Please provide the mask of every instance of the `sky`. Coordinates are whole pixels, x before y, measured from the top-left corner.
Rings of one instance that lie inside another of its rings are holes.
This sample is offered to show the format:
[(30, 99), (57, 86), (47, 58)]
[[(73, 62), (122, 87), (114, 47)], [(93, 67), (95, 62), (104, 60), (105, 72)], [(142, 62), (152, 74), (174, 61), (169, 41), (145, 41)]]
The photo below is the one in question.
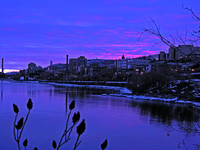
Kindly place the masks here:
[[(193, 9), (196, 14), (200, 15), (199, 8), (200, 4), (199, 0), (151, 0), (136, 1), (132, 0), (73, 0), (71, 1), (65, 0), (0, 0), (0, 58), (4, 58), (5, 66), (6, 71), (23, 69), (27, 68), (29, 62), (33, 62), (43, 67), (48, 66), (51, 60), (54, 63), (65, 63), (66, 54), (71, 58), (75, 58), (80, 56), (84, 56), (89, 59), (95, 58), (104, 59), (119, 59), (123, 54), (127, 57), (131, 58), (159, 53), (159, 51), (164, 51), (168, 52), (168, 47), (162, 43), (156, 44), (160, 41), (156, 36), (143, 33), (144, 28), (154, 28), (151, 19), (152, 17), (159, 27), (161, 32), (166, 38), (170, 39), (170, 35), (175, 36), (180, 35), (184, 38), (186, 33), (189, 39), (190, 32), (198, 30), (199, 22), (195, 21), (190, 12), (183, 9), (183, 5)], [(180, 42), (177, 41), (176, 46)]]

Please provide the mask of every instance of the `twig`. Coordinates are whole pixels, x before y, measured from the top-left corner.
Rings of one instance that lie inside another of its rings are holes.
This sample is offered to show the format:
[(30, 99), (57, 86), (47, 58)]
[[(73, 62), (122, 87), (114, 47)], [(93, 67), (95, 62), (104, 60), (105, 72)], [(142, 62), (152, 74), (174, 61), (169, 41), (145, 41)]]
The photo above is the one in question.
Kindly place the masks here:
[(81, 142), (82, 141), (79, 141), (80, 136), (79, 134), (75, 143), (74, 148), (73, 150), (74, 150), (78, 147)]
[(13, 132), (15, 141), (17, 140), (15, 132), (16, 118), (17, 120), (18, 113), (17, 113), (14, 120)]
[(68, 115), (67, 122), (66, 123), (66, 127), (64, 131), (63, 135), (62, 135), (58, 145), (57, 150), (63, 145), (62, 142), (64, 137), (65, 137), (65, 141), (66, 141), (66, 137), (68, 125), (70, 114), (71, 116), (71, 109), (70, 112)]
[[(61, 146), (68, 142), (71, 138), (70, 138), (71, 133), (74, 127), (77, 124), (77, 122), (72, 125), (68, 130), (63, 134), (61, 138), (61, 141), (59, 142), (59, 145), (58, 145), (57, 150), (58, 150)], [(67, 137), (67, 138), (65, 138), (65, 141), (63, 141), (63, 137), (65, 136), (65, 137)], [(68, 136), (67, 136), (67, 133), (68, 133)], [(69, 133), (68, 132), (69, 132)], [(62, 141), (63, 141), (63, 142)]]
[(28, 117), (30, 113), (30, 110), (29, 110), (26, 116), (24, 123), (20, 132), (20, 134), (18, 138), (20, 140), (23, 130), (27, 121)]

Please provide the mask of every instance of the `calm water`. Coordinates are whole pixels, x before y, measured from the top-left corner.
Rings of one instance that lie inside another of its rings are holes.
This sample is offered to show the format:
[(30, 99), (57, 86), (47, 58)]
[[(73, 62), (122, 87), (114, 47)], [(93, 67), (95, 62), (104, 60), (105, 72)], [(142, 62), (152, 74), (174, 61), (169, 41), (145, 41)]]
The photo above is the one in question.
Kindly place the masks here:
[[(178, 149), (178, 144), (184, 140), (188, 149), (193, 149), (196, 147), (192, 144), (199, 144), (200, 139), (199, 136), (189, 130), (199, 121), (199, 117), (197, 116), (198, 110), (193, 114), (191, 107), (168, 105), (160, 103), (151, 103), (143, 101), (136, 101), (127, 98), (106, 96), (100, 96), (104, 93), (113, 93), (118, 91), (88, 89), (84, 88), (60, 87), (44, 84), (4, 81), (0, 81), (0, 150), (14, 150), (18, 148), (14, 140), (12, 130), (14, 117), (15, 115), (12, 106), (13, 103), (17, 104), (20, 110), (20, 117), (24, 116), (27, 113), (26, 104), (29, 98), (32, 98), (33, 102), (33, 107), (21, 140), (28, 139), (28, 149), (33, 149), (36, 145), (41, 150), (51, 150), (51, 144), (53, 139), (57, 141), (59, 140), (64, 129), (66, 120), (67, 107), (74, 98), (76, 101), (76, 107), (75, 111), (80, 111), (81, 115), (81, 119), (85, 118), (86, 122), (86, 130), (81, 138), (82, 142), (78, 148), (80, 150), (100, 150), (100, 145), (106, 137), (108, 140), (108, 150), (145, 150), (149, 149), (156, 150), (174, 150)], [(76, 133), (72, 134), (72, 140), (67, 144), (60, 149), (72, 149), (76, 137)], [(182, 144), (180, 149), (185, 149)]]

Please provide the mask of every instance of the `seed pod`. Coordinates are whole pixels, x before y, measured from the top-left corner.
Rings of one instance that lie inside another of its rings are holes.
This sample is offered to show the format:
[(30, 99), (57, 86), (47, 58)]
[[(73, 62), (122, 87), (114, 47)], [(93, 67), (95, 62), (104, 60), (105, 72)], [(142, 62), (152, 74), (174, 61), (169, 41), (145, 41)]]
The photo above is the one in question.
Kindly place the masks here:
[(25, 139), (23, 143), (23, 146), (26, 147), (28, 143), (27, 139)]
[(72, 110), (75, 108), (75, 100), (73, 100), (69, 106), (69, 109)]
[(106, 140), (101, 144), (101, 149), (104, 150), (106, 149), (108, 143), (106, 138)]
[(77, 128), (77, 132), (79, 136), (85, 131), (86, 127), (85, 123), (85, 119), (84, 118)]
[(55, 150), (57, 146), (57, 144), (55, 140), (54, 140), (53, 139), (52, 146)]
[(18, 106), (14, 104), (13, 105), (13, 111), (16, 113), (20, 112), (19, 111)]
[(22, 128), (23, 124), (23, 116), (18, 122), (16, 126), (17, 131), (18, 130)]
[(32, 100), (30, 98), (27, 104), (27, 107), (30, 111), (32, 109), (33, 105)]
[(76, 114), (75, 112), (72, 118), (72, 122), (75, 123), (79, 121), (80, 119), (80, 113), (78, 111)]

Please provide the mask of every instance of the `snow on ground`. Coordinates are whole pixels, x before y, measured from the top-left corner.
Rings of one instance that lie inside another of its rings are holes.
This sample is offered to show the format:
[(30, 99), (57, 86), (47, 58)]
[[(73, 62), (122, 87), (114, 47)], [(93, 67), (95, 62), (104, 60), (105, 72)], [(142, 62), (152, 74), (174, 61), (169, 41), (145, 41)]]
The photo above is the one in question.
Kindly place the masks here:
[(109, 86), (95, 85), (86, 85), (72, 84), (59, 83), (55, 83), (49, 82), (47, 84), (55, 85), (59, 86), (74, 87), (84, 87), (98, 89), (108, 89), (117, 90), (121, 92), (119, 93), (127, 94), (131, 94), (132, 92), (126, 88), (122, 87), (114, 86)]
[(195, 106), (200, 107), (200, 102), (187, 101), (181, 100), (177, 100), (177, 97), (173, 98), (167, 98), (155, 97), (139, 95), (132, 95), (131, 96), (132, 92), (126, 88), (122, 87), (113, 86), (109, 86), (93, 85), (83, 85), (73, 84), (57, 83), (48, 82), (47, 84), (59, 86), (74, 87), (84, 87), (98, 89), (109, 89), (116, 90), (120, 91), (120, 93), (112, 94), (106, 95), (108, 94), (102, 94), (102, 96), (108, 96), (125, 97), (130, 99), (141, 100), (157, 101), (168, 102), (166, 103), (171, 102), (172, 102), (180, 104), (191, 104)]

